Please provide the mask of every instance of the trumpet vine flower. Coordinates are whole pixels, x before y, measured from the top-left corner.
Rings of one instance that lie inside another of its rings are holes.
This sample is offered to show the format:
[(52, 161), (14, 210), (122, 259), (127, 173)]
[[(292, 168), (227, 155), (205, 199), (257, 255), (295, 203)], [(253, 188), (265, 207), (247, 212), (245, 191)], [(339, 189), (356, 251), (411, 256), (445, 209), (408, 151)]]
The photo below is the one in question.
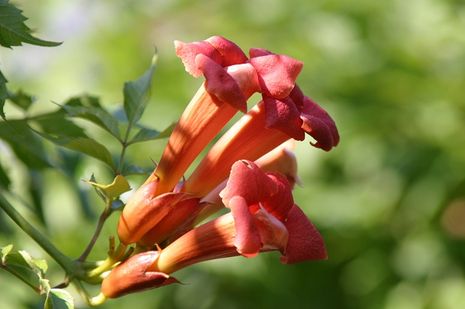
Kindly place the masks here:
[(298, 206), (294, 204), (290, 185), (285, 176), (277, 173), (265, 173), (257, 165), (250, 161), (238, 161), (233, 166), (225, 188), (220, 194), (224, 203), (230, 212), (187, 232), (162, 249), (140, 253), (135, 255), (115, 268), (104, 280), (102, 286), (102, 293), (110, 298), (149, 288), (154, 288), (173, 283), (178, 282), (171, 274), (190, 265), (204, 261), (241, 255), (248, 258), (254, 257), (261, 252), (276, 251), (281, 253), (281, 263), (290, 264), (310, 260), (326, 259), (327, 255), (322, 237)]
[[(295, 87), (295, 81), (303, 66), (302, 62), (287, 56), (273, 54), (264, 50), (254, 49), (250, 51), (250, 60), (236, 44), (216, 35), (204, 41), (191, 43), (175, 42), (176, 53), (181, 59), (187, 72), (196, 77), (204, 75), (205, 81), (186, 108), (171, 135), (162, 155), (161, 160), (152, 174), (126, 205), (120, 219), (118, 230), (122, 242), (138, 242), (144, 237), (143, 243), (151, 243), (154, 237), (141, 235), (142, 230), (151, 236), (156, 232), (156, 225), (163, 220), (163, 211), (157, 211), (162, 204), (164, 194), (176, 195), (176, 186), (189, 166), (206, 146), (220, 131), (238, 110), (246, 112), (248, 99), (255, 91), (271, 98), (284, 99), (290, 95)], [(184, 193), (201, 198), (225, 179), (227, 172), (234, 161), (225, 161), (224, 171), (214, 178), (215, 183), (209, 183), (209, 190), (183, 189)], [(265, 148), (270, 150), (286, 139), (287, 134), (276, 138), (275, 134), (270, 134), (274, 142)], [(187, 211), (177, 218), (189, 221), (195, 216), (194, 210), (191, 217)], [(266, 152), (259, 147), (257, 158)], [(146, 231), (146, 226), (153, 225), (154, 230)], [(235, 157), (242, 159), (240, 150)], [(266, 131), (262, 130), (262, 134), (268, 135)], [(169, 235), (168, 228), (164, 234)], [(193, 180), (187, 183), (192, 185)], [(170, 205), (174, 208), (176, 203)], [(262, 129), (262, 125), (257, 129)]]

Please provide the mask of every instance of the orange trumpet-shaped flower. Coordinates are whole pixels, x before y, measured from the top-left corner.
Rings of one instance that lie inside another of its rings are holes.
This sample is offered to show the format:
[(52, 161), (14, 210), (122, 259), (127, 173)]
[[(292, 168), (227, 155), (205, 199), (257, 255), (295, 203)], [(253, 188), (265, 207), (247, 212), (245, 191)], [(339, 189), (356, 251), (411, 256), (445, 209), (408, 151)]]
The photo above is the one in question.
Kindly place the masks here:
[[(154, 230), (150, 230), (149, 235), (153, 235), (163, 217), (163, 213), (156, 210), (164, 199), (175, 200), (176, 193), (158, 200), (153, 198), (173, 191), (188, 167), (205, 147), (234, 115), (239, 110), (246, 112), (246, 101), (256, 91), (275, 97), (283, 97), (288, 95), (295, 86), (295, 80), (302, 68), (302, 63), (290, 57), (263, 52), (252, 53), (252, 59), (249, 60), (237, 45), (221, 37), (216, 36), (201, 42), (185, 43), (175, 42), (176, 52), (183, 62), (187, 71), (194, 76), (204, 75), (206, 80), (185, 110), (171, 135), (156, 169), (146, 181), (143, 187), (149, 186), (150, 190), (140, 188), (127, 204), (122, 214), (119, 225), (118, 232), (122, 241), (127, 242), (139, 241), (142, 237), (140, 233), (145, 230), (151, 223)], [(143, 239), (142, 243), (150, 245), (155, 239), (151, 236)], [(189, 221), (188, 212), (184, 212), (176, 218)], [(173, 224), (166, 224), (164, 230), (164, 234), (168, 234), (167, 227)], [(163, 238), (157, 237), (157, 242)], [(170, 205), (174, 207), (176, 203)], [(229, 169), (230, 165), (225, 168)]]
[(339, 143), (339, 135), (333, 120), (320, 106), (302, 94), (296, 85), (289, 96), (280, 100), (265, 96), (263, 100), (252, 109), (227, 131), (210, 150), (193, 173), (184, 184), (184, 190), (198, 196), (205, 195), (226, 178), (230, 167), (235, 161), (243, 159), (248, 160), (255, 160), (290, 138), (303, 140), (305, 132), (309, 134), (317, 141), (312, 145), (327, 151)]
[[(102, 293), (107, 297), (115, 297), (151, 287), (153, 288), (177, 282), (170, 274), (187, 266), (204, 261), (240, 255), (251, 258), (260, 252), (277, 251), (282, 253), (281, 262), (287, 264), (327, 258), (325, 247), (320, 234), (300, 209), (294, 204), (289, 183), (284, 176), (274, 173), (264, 173), (251, 161), (239, 161), (234, 164), (226, 187), (221, 194), (224, 202), (231, 212), (189, 231), (160, 251), (151, 251), (137, 254), (115, 268), (103, 282)], [(126, 275), (128, 280), (122, 283)]]

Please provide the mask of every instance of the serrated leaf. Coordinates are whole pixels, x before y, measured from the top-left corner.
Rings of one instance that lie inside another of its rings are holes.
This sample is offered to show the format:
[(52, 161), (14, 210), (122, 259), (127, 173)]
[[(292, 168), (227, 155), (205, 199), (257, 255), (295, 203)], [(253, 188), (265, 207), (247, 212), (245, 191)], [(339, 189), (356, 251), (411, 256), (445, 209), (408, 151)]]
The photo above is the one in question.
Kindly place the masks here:
[(109, 151), (105, 146), (99, 143), (93, 139), (88, 137), (78, 137), (74, 138), (64, 137), (55, 137), (45, 133), (36, 131), (36, 133), (55, 144), (87, 155), (97, 159), (105, 163), (113, 169), (115, 169), (113, 160)]
[(13, 5), (7, 0), (2, 0), (0, 3), (0, 45), (7, 47), (18, 46), (22, 45), (22, 43), (27, 43), (42, 46), (56, 46), (62, 44), (59, 42), (55, 42), (43, 40), (35, 37), (31, 35), (31, 30), (24, 23), (27, 19), (22, 13), (22, 11)]
[(1, 164), (0, 166), (0, 189), (9, 189), (11, 182), (11, 181), (8, 175), (2, 166)]
[(100, 184), (96, 182), (91, 180), (86, 182), (97, 188), (107, 197), (111, 200), (113, 200), (120, 196), (121, 194), (130, 190), (130, 186), (128, 182), (125, 177), (121, 175), (117, 175), (114, 179), (112, 183), (108, 184)]
[(52, 288), (47, 295), (46, 298), (44, 305), (44, 309), (73, 309), (74, 307), (74, 302), (73, 298), (70, 293), (63, 289), (58, 289)]
[(6, 86), (7, 80), (4, 76), (0, 70), (0, 117), (5, 120), (5, 116), (3, 108), (4, 108), (5, 101), (8, 97), (8, 92)]
[(32, 96), (26, 93), (21, 90), (19, 90), (15, 93), (10, 93), (8, 97), (9, 101), (10, 101), (17, 106), (26, 111), (30, 108), (31, 105), (35, 102), (35, 98)]
[(28, 168), (35, 169), (39, 169), (46, 168), (51, 166), (47, 154), (44, 152), (43, 145), (36, 135), (35, 136), (25, 120), (11, 120), (0, 122), (0, 139), (2, 139), (9, 144), (16, 155)]
[(146, 128), (144, 127), (139, 130), (131, 140), (129, 144), (154, 140), (160, 139), (168, 137), (171, 133), (175, 126), (175, 123), (171, 124), (171, 125), (161, 132), (153, 129)]
[(78, 118), (85, 119), (97, 125), (105, 130), (111, 134), (119, 140), (121, 140), (121, 137), (117, 119), (116, 119), (105, 109), (99, 104), (98, 98), (90, 96), (83, 96), (79, 97), (76, 97), (69, 100), (61, 107), (64, 109), (68, 116)]
[(146, 106), (148, 99), (149, 93), (151, 86), (153, 73), (155, 68), (155, 62), (156, 58), (155, 56), (149, 69), (138, 79), (134, 81), (125, 82), (123, 91), (124, 95), (124, 109), (129, 123), (136, 123), (141, 117)]

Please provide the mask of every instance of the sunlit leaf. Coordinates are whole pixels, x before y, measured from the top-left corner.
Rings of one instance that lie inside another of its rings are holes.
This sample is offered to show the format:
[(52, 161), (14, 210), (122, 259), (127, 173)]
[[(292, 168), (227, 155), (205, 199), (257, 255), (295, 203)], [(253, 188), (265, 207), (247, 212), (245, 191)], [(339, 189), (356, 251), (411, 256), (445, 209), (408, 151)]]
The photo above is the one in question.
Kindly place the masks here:
[(7, 47), (18, 46), (22, 45), (22, 43), (26, 43), (43, 46), (56, 46), (62, 44), (58, 42), (46, 41), (35, 37), (31, 35), (31, 30), (23, 23), (28, 19), (21, 13), (23, 12), (8, 1), (10, 0), (0, 0), (0, 45)]
[(47, 262), (43, 259), (33, 259), (28, 252), (23, 250), (19, 250), (18, 252), (23, 258), (26, 262), (36, 273), (41, 274), (45, 274), (48, 268)]
[(3, 108), (4, 108), (5, 101), (8, 97), (8, 94), (6, 86), (7, 80), (4, 76), (0, 70), (0, 117), (4, 119), (5, 119), (5, 116)]
[(82, 96), (80, 97), (76, 97), (69, 100), (61, 107), (64, 109), (68, 116), (72, 117), (85, 119), (95, 124), (104, 129), (115, 137), (119, 140), (121, 140), (121, 138), (117, 119), (101, 106), (98, 100), (98, 98), (90, 96)]
[(8, 254), (12, 251), (13, 247), (13, 246), (14, 245), (10, 244), (4, 247), (2, 247), (1, 252), (2, 256), (1, 257), (2, 264), (5, 264), (6, 262), (6, 258)]
[(47, 295), (46, 300), (44, 304), (44, 309), (73, 309), (74, 307), (74, 302), (73, 298), (70, 293), (63, 289), (60, 289), (52, 288)]
[(2, 248), (2, 252), (1, 267), (15, 276), (38, 292), (42, 291), (41, 290), (41, 281), (43, 273), (44, 264), (41, 261), (37, 266), (36, 260), (32, 259), (29, 254), (24, 251), (17, 252), (12, 250), (12, 245), (7, 246)]
[(139, 120), (143, 113), (147, 103), (152, 81), (152, 77), (155, 69), (156, 56), (155, 56), (149, 69), (138, 79), (134, 81), (125, 82), (123, 91), (124, 95), (124, 109), (129, 122), (134, 123)]
[(51, 135), (41, 132), (36, 132), (41, 136), (57, 145), (79, 152), (87, 155), (97, 159), (105, 163), (114, 170), (114, 165), (113, 160), (109, 151), (105, 146), (92, 139), (88, 137), (79, 137), (75, 138), (61, 137), (55, 137)]
[(44, 151), (42, 143), (36, 135), (31, 130), (27, 124), (27, 122), (23, 120), (13, 120), (9, 121), (4, 121), (0, 122), (0, 139), (2, 139), (8, 143), (18, 158), (30, 168), (35, 169), (40, 169), (50, 167), (51, 165), (47, 155)]
[(130, 190), (130, 186), (128, 182), (125, 177), (121, 175), (117, 175), (114, 179), (112, 183), (108, 184), (100, 184), (96, 182), (91, 180), (86, 182), (97, 188), (107, 197), (111, 200), (115, 199), (123, 193)]
[(169, 136), (174, 128), (176, 124), (171, 124), (171, 125), (161, 132), (153, 129), (145, 128), (141, 128), (131, 140), (129, 143), (130, 144), (147, 141), (165, 138)]

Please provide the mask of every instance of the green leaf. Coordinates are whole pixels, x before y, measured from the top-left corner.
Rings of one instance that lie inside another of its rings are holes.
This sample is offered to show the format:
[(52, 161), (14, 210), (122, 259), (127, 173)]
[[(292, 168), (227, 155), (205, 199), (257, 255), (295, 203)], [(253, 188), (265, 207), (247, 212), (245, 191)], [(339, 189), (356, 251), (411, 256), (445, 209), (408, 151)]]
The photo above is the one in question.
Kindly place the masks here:
[(42, 173), (38, 172), (39, 171), (32, 169), (28, 169), (27, 185), (26, 183), (27, 188), (27, 192), (29, 193), (32, 203), (34, 213), (35, 213), (40, 221), (44, 226), (46, 225), (44, 211), (43, 199), (44, 183), (45, 185), (44, 179)]
[(105, 163), (114, 170), (115, 168), (113, 160), (109, 151), (105, 146), (92, 139), (88, 137), (78, 137), (74, 138), (70, 137), (55, 137), (49, 134), (41, 132), (36, 132), (36, 133), (57, 145), (79, 152), (87, 155), (97, 159)]
[(79, 97), (76, 97), (69, 100), (62, 107), (69, 117), (80, 118), (85, 119), (99, 126), (111, 134), (120, 141), (121, 137), (117, 119), (116, 119), (105, 109), (101, 106), (97, 97), (89, 96), (83, 96)]
[(9, 3), (9, 0), (0, 0), (0, 45), (6, 47), (19, 46), (25, 43), (42, 46), (56, 46), (62, 44), (59, 42), (46, 41), (35, 37), (31, 35), (31, 31), (24, 23), (27, 19), (22, 13), (22, 11)]
[(4, 264), (6, 263), (6, 258), (8, 254), (12, 251), (14, 245), (10, 244), (2, 248), (1, 251), (2, 256), (1, 257), (1, 263)]
[(4, 121), (0, 122), (0, 139), (4, 140), (9, 144), (16, 155), (28, 168), (35, 169), (40, 169), (50, 167), (51, 165), (47, 155), (44, 151), (42, 143), (29, 127), (25, 120), (11, 120), (9, 121)]
[(11, 181), (8, 175), (2, 166), (1, 164), (0, 166), (0, 189), (9, 189), (11, 182)]
[(24, 260), (30, 267), (33, 270), (38, 274), (43, 276), (46, 272), (48, 268), (48, 266), (46, 260), (42, 259), (33, 259), (28, 252), (27, 252), (23, 250), (19, 250), (18, 253), (22, 256)]
[(38, 124), (41, 127), (42, 131), (48, 134), (59, 137), (69, 137), (67, 138), (76, 137), (87, 137), (83, 129), (71, 121), (65, 118), (65, 112), (61, 110), (57, 111), (32, 117), (31, 120)]
[(63, 289), (58, 289), (52, 288), (47, 295), (46, 298), (44, 305), (44, 309), (73, 309), (74, 307), (74, 302), (73, 298), (70, 293)]
[(6, 86), (7, 80), (4, 76), (0, 70), (0, 117), (2, 117), (5, 121), (5, 115), (3, 110), (5, 102), (5, 101), (8, 97), (8, 94)]
[(45, 260), (37, 260), (32, 258), (27, 252), (23, 251), (12, 251), (13, 247), (11, 244), (7, 246), (2, 248), (2, 257), (0, 267), (4, 269), (12, 274), (27, 284), (39, 293), (43, 291), (42, 280), (45, 272), (47, 268)]
[(152, 63), (149, 69), (138, 79), (134, 81), (125, 82), (123, 91), (124, 95), (124, 109), (128, 120), (130, 124), (136, 123), (141, 117), (147, 104), (150, 88), (151, 88), (152, 78), (155, 67), (156, 60), (156, 56), (153, 57)]
[(100, 184), (96, 182), (91, 179), (90, 181), (85, 181), (90, 184), (100, 191), (101, 192), (107, 197), (111, 200), (118, 198), (121, 194), (130, 190), (130, 186), (128, 182), (125, 177), (121, 175), (117, 175), (114, 179), (112, 183), (108, 184)]
[(11, 101), (11, 102), (25, 111), (27, 111), (30, 107), (35, 101), (34, 97), (26, 93), (21, 90), (20, 90), (15, 93), (10, 93), (8, 97), (9, 101)]
[(174, 128), (176, 124), (175, 123), (171, 124), (171, 125), (161, 132), (160, 132), (156, 130), (143, 127), (139, 130), (131, 140), (129, 143), (130, 144), (147, 141), (165, 138), (169, 136)]

